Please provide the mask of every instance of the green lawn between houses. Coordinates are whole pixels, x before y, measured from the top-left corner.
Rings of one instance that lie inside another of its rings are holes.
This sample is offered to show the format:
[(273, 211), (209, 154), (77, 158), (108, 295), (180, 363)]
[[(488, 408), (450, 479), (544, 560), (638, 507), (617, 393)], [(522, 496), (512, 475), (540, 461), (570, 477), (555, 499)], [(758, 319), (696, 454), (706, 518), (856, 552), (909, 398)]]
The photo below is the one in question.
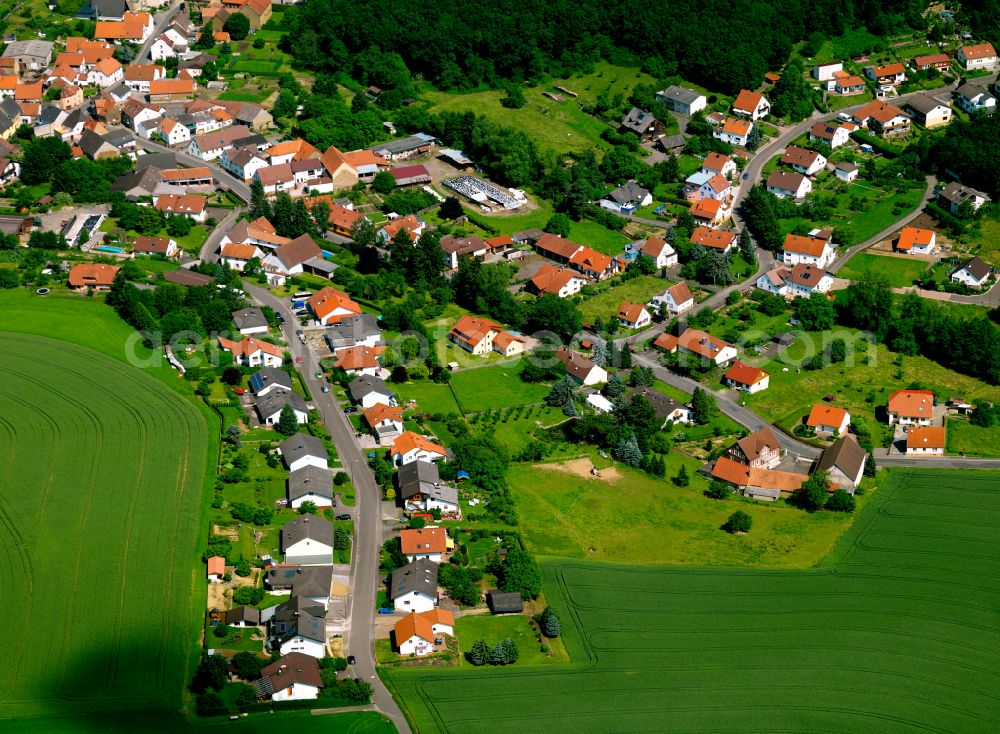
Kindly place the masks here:
[(467, 413), (540, 403), (550, 391), (549, 385), (538, 383), (526, 383), (520, 379), (521, 359), (501, 365), (465, 370), (454, 373), (451, 377), (451, 384), (462, 408)]
[(862, 252), (853, 256), (837, 274), (838, 277), (854, 280), (859, 279), (865, 272), (876, 271), (887, 277), (890, 287), (905, 287), (913, 285), (914, 281), (927, 269), (928, 262), (923, 260), (872, 254)]
[(1000, 728), (995, 692), (1000, 686), (1000, 636), (995, 609), (995, 580), (1000, 564), (995, 551), (998, 523), (994, 512), (998, 474), (968, 471), (893, 471), (820, 566), (808, 569), (670, 568), (549, 558), (541, 562), (548, 602), (562, 618), (563, 639), (574, 662), (568, 665), (438, 670), (390, 670), (383, 673), (403, 701), (416, 730), (468, 734), (520, 734), (528, 726), (535, 731), (877, 731), (891, 734), (921, 730), (976, 734)]
[(589, 287), (598, 291), (595, 295), (586, 297), (580, 305), (580, 309), (586, 322), (590, 322), (599, 317), (607, 324), (616, 317), (618, 307), (621, 301), (628, 301), (644, 305), (655, 295), (664, 291), (675, 282), (658, 277), (644, 275), (623, 282), (617, 281), (610, 284), (602, 284)]
[(947, 421), (946, 434), (946, 453), (951, 454), (960, 454), (972, 456), (984, 456), (991, 457), (1000, 456), (1000, 426), (994, 426), (987, 428), (976, 426), (964, 418), (953, 417)]

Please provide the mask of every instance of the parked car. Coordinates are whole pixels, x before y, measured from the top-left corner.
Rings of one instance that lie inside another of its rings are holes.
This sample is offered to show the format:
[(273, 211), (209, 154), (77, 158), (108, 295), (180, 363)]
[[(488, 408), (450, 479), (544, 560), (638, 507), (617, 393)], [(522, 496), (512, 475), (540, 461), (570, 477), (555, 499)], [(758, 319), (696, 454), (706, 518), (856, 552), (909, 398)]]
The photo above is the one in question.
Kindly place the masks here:
[(340, 514), (335, 517), (336, 520), (344, 521), (347, 520), (351, 520), (351, 515), (349, 514)]
[(354, 414), (358, 412), (358, 408), (354, 406), (347, 406), (344, 410), (345, 414)]
[(303, 359), (301, 356), (296, 358), (296, 362), (297, 364), (301, 364), (303, 363)]
[(328, 385), (323, 385), (321, 389), (321, 391), (325, 393), (329, 393), (330, 391), (330, 389)]
[(356, 664), (356, 658), (354, 655), (350, 655), (347, 657), (347, 661), (349, 665), (353, 665)]
[(378, 614), (380, 615), (384, 615), (393, 614), (395, 610), (390, 608), (379, 608), (378, 610)]

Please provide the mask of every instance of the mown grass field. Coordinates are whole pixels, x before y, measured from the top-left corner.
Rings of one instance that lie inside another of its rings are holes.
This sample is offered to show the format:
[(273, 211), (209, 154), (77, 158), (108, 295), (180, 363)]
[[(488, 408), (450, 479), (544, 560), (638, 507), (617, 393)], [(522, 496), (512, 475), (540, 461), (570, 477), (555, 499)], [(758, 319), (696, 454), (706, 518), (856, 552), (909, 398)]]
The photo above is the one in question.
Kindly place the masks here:
[[(618, 473), (613, 479), (580, 476), (561, 469), (562, 463), (514, 465), (509, 476), (529, 548), (536, 554), (620, 563), (731, 566), (808, 567), (818, 563), (850, 523), (850, 517), (832, 513), (810, 515), (781, 503), (751, 503), (734, 498), (721, 502), (702, 495), (709, 482), (696, 472), (703, 462), (672, 451), (667, 457), (667, 478), (660, 479), (615, 463)], [(752, 516), (755, 531), (743, 536), (730, 535), (719, 529), (737, 508)], [(689, 487), (676, 487), (671, 480), (684, 464), (691, 478)]]
[(886, 277), (891, 287), (904, 287), (911, 286), (916, 279), (927, 269), (928, 262), (917, 259), (909, 259), (865, 253), (858, 253), (851, 258), (837, 274), (839, 277), (858, 281), (864, 272), (875, 271), (881, 273)]
[(670, 569), (551, 559), (542, 563), (548, 602), (562, 615), (564, 640), (574, 660), (572, 665), (448, 671), (391, 671), (386, 675), (405, 703), (417, 731), (502, 734), (535, 731), (807, 732), (844, 731), (980, 733), (1000, 729), (1000, 626), (995, 607), (995, 579), (1000, 570), (996, 473), (915, 471), (891, 475), (821, 567), (808, 570)]
[(203, 574), (197, 560), (202, 533), (203, 485), (210, 442), (208, 425), (199, 410), (135, 368), (92, 350), (41, 336), (5, 332), (0, 339), (0, 387), (5, 407), (0, 429), (0, 460), (6, 471), (0, 486), (0, 545), (4, 550), (2, 615), (17, 633), (8, 640), (9, 691), (0, 705), (0, 718), (104, 712), (108, 710), (179, 709), (197, 639), (193, 629), (193, 587)]
[(451, 384), (465, 413), (494, 409), (501, 409), (519, 405), (541, 403), (550, 390), (549, 385), (540, 383), (526, 383), (520, 379), (521, 359), (500, 365), (460, 371), (451, 376)]

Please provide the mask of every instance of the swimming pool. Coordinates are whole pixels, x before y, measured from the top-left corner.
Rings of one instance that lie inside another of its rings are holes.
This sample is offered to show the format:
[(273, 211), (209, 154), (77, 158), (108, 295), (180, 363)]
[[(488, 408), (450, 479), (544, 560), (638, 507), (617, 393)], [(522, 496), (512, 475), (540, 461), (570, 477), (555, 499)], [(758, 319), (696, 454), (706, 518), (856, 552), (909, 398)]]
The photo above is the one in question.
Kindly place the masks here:
[(116, 247), (104, 245), (101, 245), (94, 248), (95, 250), (107, 252), (118, 253), (123, 253), (124, 249), (120, 247)]

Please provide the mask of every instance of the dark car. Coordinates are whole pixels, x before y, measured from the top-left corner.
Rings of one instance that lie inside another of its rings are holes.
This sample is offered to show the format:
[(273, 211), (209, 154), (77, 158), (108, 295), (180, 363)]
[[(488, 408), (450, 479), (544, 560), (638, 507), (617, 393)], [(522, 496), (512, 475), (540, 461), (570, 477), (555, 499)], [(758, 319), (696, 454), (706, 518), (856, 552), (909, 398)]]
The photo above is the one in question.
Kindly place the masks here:
[(284, 324), (286, 321), (284, 317), (281, 313), (277, 313), (276, 316), (279, 322), (279, 323)]
[(342, 515), (337, 515), (335, 519), (341, 521), (351, 520), (352, 519), (350, 514), (340, 514)]
[(356, 657), (352, 655), (347, 656), (347, 661), (349, 665), (354, 665), (356, 662)]

